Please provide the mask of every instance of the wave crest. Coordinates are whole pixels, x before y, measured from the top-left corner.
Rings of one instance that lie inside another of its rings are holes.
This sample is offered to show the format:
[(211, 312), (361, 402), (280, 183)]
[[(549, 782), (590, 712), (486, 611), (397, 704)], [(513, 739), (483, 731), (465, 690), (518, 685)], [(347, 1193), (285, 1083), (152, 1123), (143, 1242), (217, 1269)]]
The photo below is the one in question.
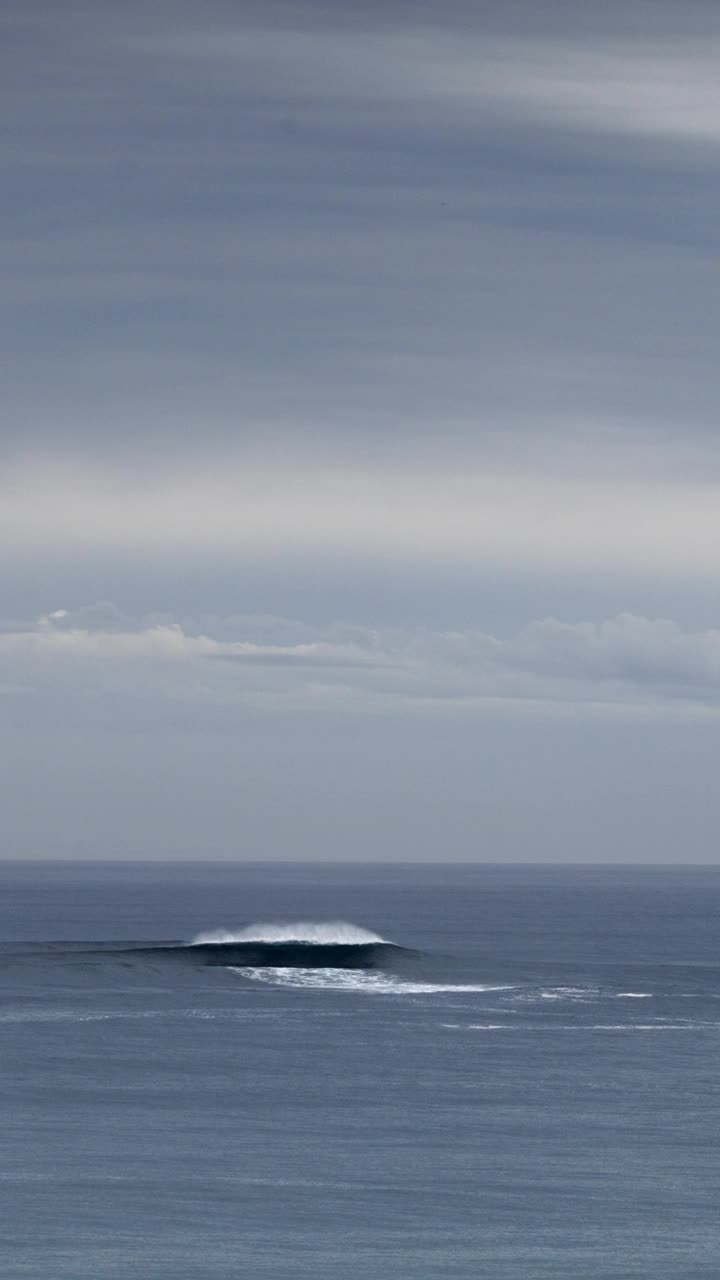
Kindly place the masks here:
[(280, 942), (298, 942), (321, 945), (364, 945), (387, 942), (384, 938), (374, 932), (344, 921), (326, 922), (299, 922), (282, 923), (253, 923), (236, 930), (218, 929), (198, 934), (192, 939), (192, 945), (230, 944), (234, 943), (257, 942), (273, 943)]

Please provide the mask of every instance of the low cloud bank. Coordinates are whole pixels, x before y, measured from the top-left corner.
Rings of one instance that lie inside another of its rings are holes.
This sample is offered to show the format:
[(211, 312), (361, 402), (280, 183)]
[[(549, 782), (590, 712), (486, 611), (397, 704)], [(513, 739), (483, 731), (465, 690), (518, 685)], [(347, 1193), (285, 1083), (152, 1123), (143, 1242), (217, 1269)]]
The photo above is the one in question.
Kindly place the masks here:
[(673, 621), (624, 614), (599, 622), (565, 622), (550, 618), (536, 621), (510, 637), (500, 638), (481, 630), (449, 631), (382, 629), (339, 623), (322, 629), (289, 619), (240, 615), (228, 618), (173, 619), (158, 615), (129, 619), (108, 603), (74, 611), (55, 609), (30, 624), (10, 623), (0, 633), (3, 688), (89, 693), (126, 691), (134, 696), (178, 698), (283, 710), (379, 711), (434, 707), (481, 712), (484, 706), (547, 706), (661, 711), (683, 708), (694, 714), (720, 711), (720, 630), (687, 631)]

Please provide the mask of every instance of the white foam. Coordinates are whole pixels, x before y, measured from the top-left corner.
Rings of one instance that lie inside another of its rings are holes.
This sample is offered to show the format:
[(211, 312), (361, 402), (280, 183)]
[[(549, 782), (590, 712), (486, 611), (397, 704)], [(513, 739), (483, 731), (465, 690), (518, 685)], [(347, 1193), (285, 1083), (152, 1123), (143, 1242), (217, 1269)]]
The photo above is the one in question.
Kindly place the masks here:
[(583, 1001), (598, 994), (597, 988), (581, 988), (561, 986), (540, 992), (540, 998), (546, 1000), (570, 1000)]
[(637, 1024), (622, 1023), (618, 1024), (587, 1024), (583, 1025), (561, 1024), (532, 1025), (526, 1024), (469, 1024), (441, 1024), (444, 1028), (470, 1031), (495, 1030), (506, 1030), (512, 1032), (550, 1033), (559, 1032), (632, 1032), (637, 1031), (646, 1032), (708, 1030), (720, 1028), (720, 1023), (659, 1023)]
[(0, 1012), (0, 1023), (48, 1022), (93, 1022), (114, 1020), (147, 1019), (169, 1016), (162, 1011), (151, 1010), (135, 1011), (90, 1011), (84, 1010), (13, 1009)]
[(646, 1024), (595, 1024), (586, 1029), (601, 1031), (684, 1031), (706, 1029), (706, 1024), (678, 1023), (650, 1023)]
[(326, 922), (299, 922), (282, 923), (253, 923), (236, 930), (217, 929), (199, 934), (193, 939), (193, 945), (253, 942), (303, 942), (321, 945), (359, 945), (386, 942), (377, 933), (344, 921)]
[(497, 991), (513, 989), (506, 986), (491, 986), (483, 984), (442, 984), (406, 981), (384, 974), (332, 968), (266, 967), (230, 967), (240, 975), (259, 981), (287, 987), (338, 990), (396, 995), (414, 995)]
[(652, 999), (652, 993), (627, 991), (623, 992), (614, 992), (596, 987), (584, 987), (560, 986), (538, 991), (533, 989), (527, 990), (516, 999), (527, 1002), (531, 1002), (537, 999), (545, 1001), (569, 1001), (575, 1003), (588, 1003), (607, 998), (620, 999)]
[(507, 1024), (471, 1024), (464, 1028), (462, 1024), (452, 1023), (453, 1024), (441, 1023), (442, 1027), (447, 1029), (460, 1030), (464, 1029), (492, 1031), (497, 1030), (507, 1030)]
[(32, 1008), (28, 1009), (21, 1008), (0, 1011), (0, 1023), (71, 1022), (97, 1022), (125, 1020), (188, 1019), (212, 1020), (229, 1019), (234, 1021), (241, 1020), (273, 1019), (277, 1016), (274, 1011), (258, 1010), (254, 1009), (247, 1011), (232, 1007), (131, 1010), (96, 1010), (74, 1009), (58, 1010)]

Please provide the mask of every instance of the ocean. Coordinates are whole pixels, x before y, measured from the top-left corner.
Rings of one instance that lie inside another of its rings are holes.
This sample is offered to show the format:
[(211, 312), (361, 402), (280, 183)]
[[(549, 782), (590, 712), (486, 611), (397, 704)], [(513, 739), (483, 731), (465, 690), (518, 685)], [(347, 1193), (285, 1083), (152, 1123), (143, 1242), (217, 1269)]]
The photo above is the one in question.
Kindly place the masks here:
[(483, 1278), (490, 1280), (587, 1280), (634, 1277), (698, 1280), (720, 1275), (720, 868), (306, 864), (28, 863), (0, 863), (0, 1037), (0, 1273), (4, 1280), (276, 1280)]

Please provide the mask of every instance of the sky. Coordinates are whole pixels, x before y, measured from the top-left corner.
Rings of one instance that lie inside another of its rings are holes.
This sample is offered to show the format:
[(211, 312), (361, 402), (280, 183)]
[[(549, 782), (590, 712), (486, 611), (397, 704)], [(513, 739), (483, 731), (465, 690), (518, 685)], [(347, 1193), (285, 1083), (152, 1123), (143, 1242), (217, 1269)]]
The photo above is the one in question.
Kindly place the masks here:
[(2, 156), (2, 407), (0, 430), (0, 856), (12, 858), (160, 858), (449, 861), (715, 862), (720, 821), (720, 448), (718, 405), (720, 126), (720, 9), (708, 2), (536, 0), (332, 3), (316, 0), (125, 2), (26, 0), (3, 7), (0, 103), (9, 134)]

